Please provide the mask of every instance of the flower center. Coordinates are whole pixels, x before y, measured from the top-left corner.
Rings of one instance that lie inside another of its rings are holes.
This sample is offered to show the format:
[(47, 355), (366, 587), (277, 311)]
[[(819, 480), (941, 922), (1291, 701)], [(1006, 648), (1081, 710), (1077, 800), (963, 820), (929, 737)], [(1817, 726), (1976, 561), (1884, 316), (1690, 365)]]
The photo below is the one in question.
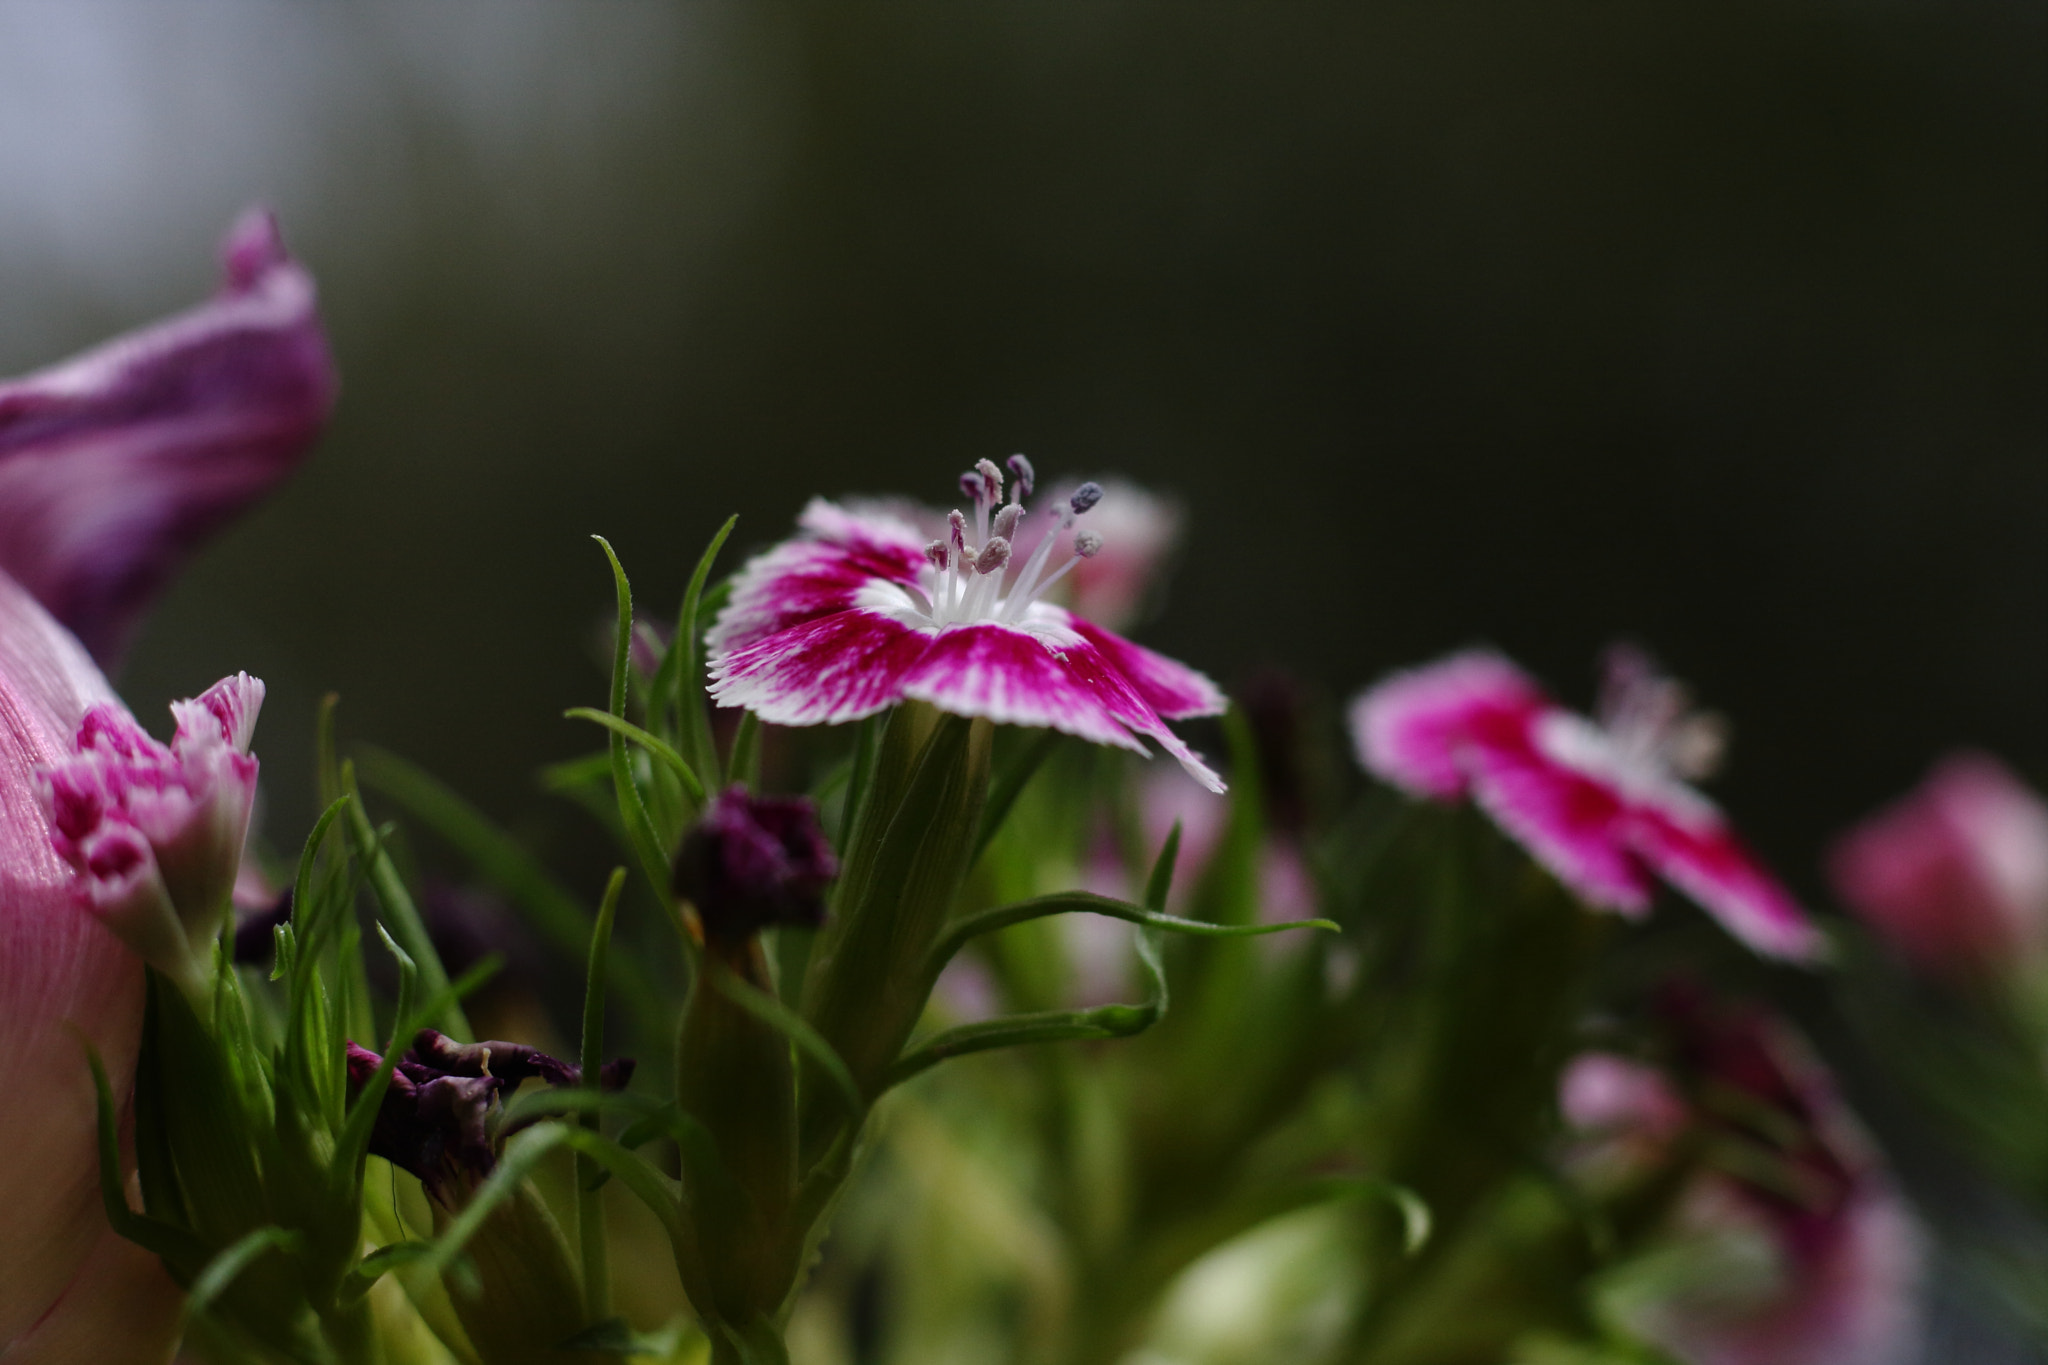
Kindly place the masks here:
[(972, 521), (958, 509), (949, 514), (949, 539), (932, 541), (925, 551), (931, 569), (925, 613), (936, 628), (981, 621), (1014, 623), (1079, 562), (1101, 551), (1102, 537), (1086, 530), (1072, 536), (1070, 555), (1048, 573), (1047, 566), (1076, 520), (1099, 502), (1103, 489), (1093, 482), (1081, 484), (1057, 513), (1057, 524), (1047, 529), (1029, 556), (1018, 563), (1012, 549), (1036, 476), (1029, 460), (1017, 454), (1007, 462), (1012, 475), (1010, 500), (1003, 504), (1004, 478), (994, 462), (984, 459), (961, 477), (961, 490), (974, 502)]

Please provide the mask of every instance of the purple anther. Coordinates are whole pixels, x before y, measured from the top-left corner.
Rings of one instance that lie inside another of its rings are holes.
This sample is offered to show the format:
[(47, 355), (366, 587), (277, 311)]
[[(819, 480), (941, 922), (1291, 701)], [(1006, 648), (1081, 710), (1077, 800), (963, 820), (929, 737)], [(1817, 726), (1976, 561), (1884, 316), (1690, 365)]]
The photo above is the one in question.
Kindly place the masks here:
[(988, 574), (1001, 571), (1007, 564), (1011, 556), (1011, 543), (1006, 539), (996, 536), (981, 551), (974, 566), (977, 573)]
[(1097, 483), (1090, 481), (1080, 485), (1071, 496), (1070, 505), (1072, 512), (1076, 515), (1084, 514), (1097, 504), (1103, 496), (1103, 488)]
[(1025, 455), (1020, 453), (1010, 456), (1006, 463), (1014, 478), (1013, 498), (1020, 503), (1031, 496), (1035, 485), (1035, 471), (1031, 462)]
[(991, 534), (995, 537), (1007, 540), (1014, 540), (1015, 529), (1024, 514), (1024, 508), (1019, 504), (1014, 502), (1004, 506), (995, 515), (992, 521)]

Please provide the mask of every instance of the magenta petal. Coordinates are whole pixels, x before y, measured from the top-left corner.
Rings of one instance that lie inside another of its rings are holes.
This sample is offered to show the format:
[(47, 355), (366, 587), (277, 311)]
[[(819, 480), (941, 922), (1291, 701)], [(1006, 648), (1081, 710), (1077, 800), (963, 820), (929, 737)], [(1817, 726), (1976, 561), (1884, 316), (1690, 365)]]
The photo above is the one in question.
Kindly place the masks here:
[(1470, 776), (1469, 750), (1473, 744), (1514, 740), (1550, 703), (1533, 680), (1499, 654), (1473, 650), (1417, 669), (1396, 673), (1368, 690), (1351, 706), (1350, 727), (1359, 760), (1369, 772), (1413, 794), (1447, 800), (1466, 793)]
[(1119, 672), (1160, 719), (1179, 719), (1220, 714), (1227, 709), (1227, 700), (1214, 682), (1195, 670), (1127, 640), (1084, 619), (1062, 612), (1063, 624), (1087, 640), (1115, 671)]
[(1110, 715), (1135, 732), (1153, 740), (1181, 764), (1186, 771), (1212, 793), (1225, 792), (1226, 784), (1187, 744), (1174, 734), (1134, 687), (1116, 668), (1084, 639), (1054, 627), (1040, 627), (1048, 632), (1053, 647), (1070, 673), (1094, 692)]
[(933, 637), (878, 612), (856, 609), (825, 616), (790, 627), (712, 659), (710, 694), (720, 706), (751, 709), (769, 723), (795, 726), (853, 721), (887, 708), (903, 695), (903, 682), (932, 645)]
[(1052, 728), (1090, 741), (1145, 751), (1103, 702), (1101, 690), (1074, 670), (1075, 655), (1096, 656), (1079, 640), (1064, 656), (1038, 634), (1013, 626), (984, 622), (949, 628), (938, 635), (923, 658), (904, 676), (903, 696), (925, 701), (954, 714), (987, 718), (999, 724)]
[(798, 520), (807, 537), (784, 542), (752, 559), (735, 575), (730, 598), (707, 634), (707, 653), (713, 657), (741, 649), (790, 626), (857, 606), (863, 589), (879, 582), (915, 589), (924, 566), (923, 543), (915, 530), (894, 515), (874, 508), (849, 509), (814, 498)]
[(316, 310), (312, 277), (286, 255), (270, 214), (254, 209), (235, 226), (224, 245), (225, 284), (219, 296), (184, 314), (105, 344), (62, 364), (0, 385), (0, 565), (104, 661), (117, 656), (142, 608), (191, 550), (294, 469), (326, 421), (335, 394), (335, 373)]
[(0, 1152), (0, 1207), (6, 1208), (7, 1232), (0, 1239), (0, 1343), (12, 1341), (43, 1316), (105, 1229), (97, 1188), (93, 1093), (78, 1030), (102, 1052), (116, 1093), (126, 1093), (134, 1072), (143, 1002), (141, 963), (76, 903), (74, 873), (57, 855), (39, 789), (38, 770), (66, 756), (87, 706), (114, 699), (81, 647), (18, 585), (0, 573), (0, 1039)]
[(1790, 895), (1755, 859), (1717, 812), (1702, 799), (1695, 803), (1642, 803), (1634, 813), (1634, 844), (1655, 871), (1711, 913), (1730, 933), (1761, 954), (1793, 961), (1811, 961), (1825, 955), (1825, 939)]
[(1619, 792), (1610, 786), (1551, 761), (1534, 750), (1497, 746), (1471, 748), (1472, 792), (1477, 803), (1534, 858), (1591, 905), (1632, 915), (1647, 912), (1654, 884), (1627, 844), (1628, 809)]

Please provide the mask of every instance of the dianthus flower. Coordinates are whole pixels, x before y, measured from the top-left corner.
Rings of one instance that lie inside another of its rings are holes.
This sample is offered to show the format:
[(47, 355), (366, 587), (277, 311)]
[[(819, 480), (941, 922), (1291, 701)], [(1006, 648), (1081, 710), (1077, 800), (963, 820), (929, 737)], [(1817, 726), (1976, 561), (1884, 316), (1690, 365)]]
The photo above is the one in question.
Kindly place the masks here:
[(1852, 830), (1831, 849), (1829, 870), (1838, 895), (1912, 964), (1932, 972), (1966, 976), (2004, 973), (2038, 958), (2048, 943), (2048, 805), (1996, 759), (1981, 753), (1961, 753), (1944, 759), (1917, 790)]
[(736, 576), (730, 600), (708, 634), (712, 696), (722, 705), (748, 708), (768, 722), (795, 726), (855, 721), (904, 700), (924, 701), (943, 711), (1013, 725), (1047, 727), (1094, 742), (1145, 752), (1140, 736), (1157, 742), (1212, 792), (1224, 783), (1164, 722), (1222, 712), (1224, 697), (1208, 678), (1041, 599), (1048, 590), (1104, 546), (1099, 535), (1073, 527), (1102, 497), (1100, 486), (1083, 483), (1053, 515), (1054, 524), (1027, 557), (1012, 554), (1034, 478), (1028, 460), (1012, 458), (1012, 496), (1005, 504), (1002, 473), (986, 459), (961, 479), (974, 514), (950, 513), (946, 539), (926, 541), (903, 514), (880, 505), (812, 501), (798, 520), (803, 534), (753, 559)]
[(1574, 713), (1553, 702), (1529, 676), (1502, 656), (1477, 650), (1392, 676), (1355, 700), (1349, 719), (1359, 759), (1370, 772), (1415, 796), (1448, 802), (1470, 796), (1536, 859), (1591, 905), (1633, 916), (1647, 912), (1657, 876), (1682, 890), (1758, 953), (1794, 960), (1818, 957), (1824, 941), (1798, 905), (1745, 847), (1716, 806), (1687, 781), (1708, 775), (1718, 760), (1722, 734), (1712, 717), (1689, 713), (1689, 699), (1680, 685), (1656, 675), (1644, 657), (1631, 649), (1611, 651), (1597, 721)]
[(1665, 1007), (1676, 1052), (1671, 1084), (1652, 1069), (1590, 1055), (1567, 1072), (1562, 1108), (1570, 1125), (1611, 1145), (1633, 1140), (1635, 1162), (1655, 1161), (1686, 1126), (1698, 1132), (1705, 1160), (1687, 1181), (1674, 1206), (1666, 1244), (1687, 1254), (1695, 1273), (1660, 1277), (1654, 1290), (1618, 1305), (1625, 1323), (1687, 1365), (1889, 1365), (1915, 1355), (1925, 1236), (1888, 1171), (1803, 1040), (1778, 1018), (1752, 1007), (1712, 1007), (1688, 993), (1674, 992)]

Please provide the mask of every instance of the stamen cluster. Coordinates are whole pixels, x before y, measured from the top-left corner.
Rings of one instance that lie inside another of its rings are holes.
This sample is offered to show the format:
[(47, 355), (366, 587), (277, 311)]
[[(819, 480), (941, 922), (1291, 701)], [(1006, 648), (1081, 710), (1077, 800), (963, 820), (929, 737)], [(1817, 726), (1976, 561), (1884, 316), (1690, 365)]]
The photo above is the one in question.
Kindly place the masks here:
[(1023, 502), (1033, 491), (1036, 476), (1030, 461), (1020, 453), (1006, 461), (1013, 477), (1009, 502), (1003, 504), (1004, 480), (998, 466), (985, 458), (961, 477), (961, 491), (974, 502), (973, 540), (968, 539), (968, 517), (957, 509), (948, 513), (949, 538), (930, 542), (924, 553), (936, 576), (930, 594), (922, 604), (935, 626), (984, 620), (1011, 624), (1081, 561), (1101, 552), (1103, 539), (1087, 530), (1073, 536), (1071, 557), (1050, 573), (1045, 572), (1054, 548), (1074, 522), (1101, 501), (1103, 490), (1094, 482), (1080, 484), (1059, 514), (1058, 529), (1043, 535), (1004, 592), (1018, 527), (1027, 512)]

